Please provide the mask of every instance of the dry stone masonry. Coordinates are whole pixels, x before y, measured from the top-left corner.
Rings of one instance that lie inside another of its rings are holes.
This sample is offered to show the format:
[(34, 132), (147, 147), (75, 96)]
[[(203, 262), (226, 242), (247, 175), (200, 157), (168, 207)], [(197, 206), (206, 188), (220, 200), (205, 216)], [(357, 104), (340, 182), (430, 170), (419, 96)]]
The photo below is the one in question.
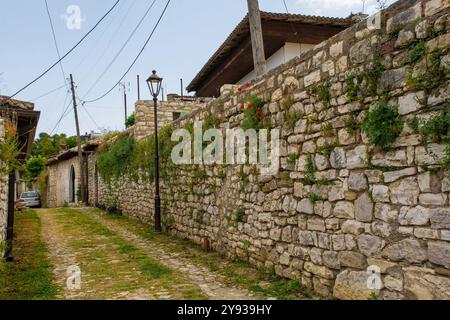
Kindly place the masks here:
[[(219, 99), (195, 107), (196, 111), (177, 123), (177, 128), (213, 114), (220, 119), (222, 128), (239, 126), (244, 116), (239, 104), (251, 94), (259, 96), (265, 101), (263, 111), (270, 119), (272, 128), (281, 129), (281, 171), (275, 176), (262, 176), (250, 165), (178, 166), (162, 182), (163, 225), (174, 234), (200, 244), (204, 238), (209, 239), (212, 248), (234, 258), (239, 258), (284, 277), (297, 279), (320, 294), (341, 299), (450, 299), (450, 238), (449, 169), (442, 165), (448, 146), (442, 143), (424, 144), (424, 138), (412, 125), (414, 118), (427, 119), (435, 113), (449, 108), (448, 72), (431, 91), (427, 82), (412, 83), (425, 74), (432, 74), (426, 52), (440, 52), (437, 68), (448, 70), (450, 37), (449, 2), (445, 0), (402, 0), (379, 14), (348, 29), (268, 74), (241, 93), (228, 88)], [(96, 182), (95, 162), (96, 154), (89, 156), (90, 199), (104, 205), (113, 198), (120, 210), (125, 214), (150, 223), (153, 215), (153, 184), (124, 177), (108, 186), (101, 181)], [(373, 107), (383, 97), (392, 105), (397, 105), (404, 126), (394, 144), (384, 150), (369, 143), (368, 137), (360, 127)], [(149, 124), (143, 113), (138, 102), (137, 131), (148, 131)], [(380, 287), (368, 286), (368, 279), (379, 275)], [(353, 83), (348, 80), (350, 75), (356, 76)], [(356, 82), (359, 87), (352, 94)]]
[[(189, 98), (182, 98), (178, 96), (168, 95), (168, 100), (163, 102), (158, 102), (158, 126), (161, 127), (171, 123), (179, 118), (205, 105), (206, 98), (195, 99)], [(136, 111), (136, 123), (134, 127), (135, 133), (135, 138), (139, 140), (150, 135), (154, 130), (154, 106), (153, 101), (146, 101), (142, 100), (137, 102), (135, 107)]]

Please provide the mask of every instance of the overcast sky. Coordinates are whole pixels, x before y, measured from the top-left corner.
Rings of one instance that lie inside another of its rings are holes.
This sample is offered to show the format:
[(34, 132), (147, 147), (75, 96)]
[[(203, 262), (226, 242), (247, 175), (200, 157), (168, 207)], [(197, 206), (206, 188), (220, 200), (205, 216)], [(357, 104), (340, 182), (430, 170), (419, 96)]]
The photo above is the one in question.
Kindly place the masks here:
[[(166, 92), (180, 93), (179, 78), (183, 78), (186, 86), (244, 16), (247, 10), (247, 0), (172, 0), (167, 12), (145, 51), (125, 79), (131, 85), (128, 95), (129, 113), (134, 109), (134, 103), (137, 98), (136, 74), (145, 79), (155, 68), (164, 79)], [(119, 4), (95, 31), (69, 56), (62, 62), (66, 77), (73, 72), (79, 97), (85, 100), (97, 98), (113, 86), (132, 62), (152, 29), (167, 0), (158, 0), (128, 44), (102, 78), (96, 81), (112, 61), (150, 5), (150, 0), (121, 0)], [(58, 59), (47, 14), (44, 0), (0, 1), (0, 13), (2, 17), (0, 36), (2, 43), (0, 53), (0, 94), (9, 95), (18, 90)], [(98, 20), (112, 5), (116, 0), (47, 0), (61, 54), (66, 53)], [(124, 115), (122, 94), (117, 87), (105, 98), (97, 102), (80, 107), (81, 133), (102, 128), (123, 130)], [(362, 12), (363, 0), (286, 0), (289, 10), (294, 13), (340, 17), (346, 17), (352, 12)], [(67, 90), (63, 88), (36, 101), (36, 109), (42, 111), (38, 131), (50, 132), (54, 128), (69, 100)], [(30, 100), (65, 84), (61, 69), (58, 65), (46, 76), (17, 96), (17, 99)], [(69, 5), (77, 5), (81, 10), (82, 21), (80, 29), (69, 29), (64, 16)], [(282, 0), (260, 0), (261, 11), (286, 12)], [(69, 113), (53, 132), (75, 134), (73, 114)], [(376, 11), (376, 0), (365, 0), (365, 11), (370, 14)], [(149, 98), (148, 90), (142, 80), (141, 87), (141, 99)], [(387, 4), (395, 2), (390, 0)]]

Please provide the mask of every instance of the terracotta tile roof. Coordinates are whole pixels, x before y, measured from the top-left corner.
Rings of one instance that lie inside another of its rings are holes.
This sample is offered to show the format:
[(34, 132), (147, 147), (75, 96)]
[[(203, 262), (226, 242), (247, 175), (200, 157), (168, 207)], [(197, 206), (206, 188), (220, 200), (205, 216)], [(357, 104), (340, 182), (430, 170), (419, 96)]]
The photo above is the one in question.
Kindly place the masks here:
[[(196, 91), (199, 85), (214, 68), (222, 63), (222, 62), (230, 53), (250, 32), (248, 14), (238, 25), (219, 48), (208, 61), (192, 81), (187, 88), (188, 92)], [(338, 18), (318, 16), (313, 16), (296, 14), (261, 12), (261, 17), (262, 21), (273, 21), (290, 22), (311, 25), (336, 26), (339, 27), (348, 27), (355, 23), (355, 19), (351, 16), (347, 18)]]

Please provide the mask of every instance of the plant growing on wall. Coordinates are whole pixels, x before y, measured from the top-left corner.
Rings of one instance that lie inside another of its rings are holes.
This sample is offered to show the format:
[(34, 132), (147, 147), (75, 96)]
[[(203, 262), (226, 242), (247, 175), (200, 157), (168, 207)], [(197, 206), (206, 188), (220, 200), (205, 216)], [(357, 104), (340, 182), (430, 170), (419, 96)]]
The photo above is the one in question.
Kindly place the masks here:
[(119, 139), (115, 142), (104, 152), (99, 153), (97, 158), (97, 162), (99, 173), (101, 177), (106, 183), (110, 183), (113, 178), (117, 179), (118, 178), (130, 172), (131, 165), (133, 162), (133, 156), (135, 148), (135, 143), (133, 138), (129, 137), (124, 137), (126, 138)]
[(289, 128), (294, 128), (296, 124), (299, 120), (303, 118), (304, 115), (303, 112), (299, 111), (287, 111), (286, 119), (286, 123)]
[(244, 208), (239, 208), (236, 213), (236, 222), (243, 222), (244, 218), (245, 212)]
[(372, 63), (368, 66), (360, 76), (365, 82), (365, 89), (368, 95), (373, 96), (371, 97), (377, 96), (378, 93), (379, 81), (383, 73), (386, 69), (382, 62), (383, 56), (380, 46), (373, 46), (372, 49), (373, 55), (373, 59)]
[(312, 92), (318, 99), (320, 101), (327, 107), (328, 107), (331, 99), (331, 95), (330, 90), (331, 85), (329, 81), (325, 81), (325, 82), (320, 83), (313, 87)]
[(240, 108), (244, 113), (244, 118), (242, 121), (241, 126), (243, 130), (253, 129), (257, 130), (264, 129), (268, 128), (270, 124), (267, 117), (263, 113), (262, 109), (264, 105), (264, 101), (260, 98), (256, 96), (251, 96), (247, 102), (248, 103), (241, 103)]
[(427, 120), (421, 121), (416, 117), (411, 121), (410, 126), (418, 133), (422, 135), (425, 146), (428, 147), (428, 144), (432, 142), (445, 144), (446, 148), (445, 152), (445, 156), (442, 162), (442, 166), (447, 169), (450, 164), (450, 109), (447, 108), (440, 111), (432, 116)]
[(15, 123), (13, 120), (7, 119), (4, 126), (5, 130), (5, 135), (4, 139), (0, 144), (0, 163), (1, 167), (0, 169), (2, 174), (5, 175), (10, 173), (16, 169), (20, 167), (19, 157), (21, 154), (20, 146), (17, 140), (17, 128)]
[(347, 98), (350, 100), (348, 101), (355, 101), (358, 96), (359, 87), (358, 86), (356, 82), (356, 79), (353, 73), (348, 73), (345, 78), (345, 86)]
[[(112, 144), (104, 144), (98, 151), (97, 163), (100, 176), (109, 187), (113, 180), (117, 180), (121, 177), (128, 176), (136, 180), (140, 178), (153, 182), (154, 176), (154, 152), (155, 140), (153, 135), (147, 138), (137, 142), (133, 138), (126, 135), (120, 135)], [(159, 145), (160, 167), (160, 174), (161, 178), (167, 177), (167, 171), (173, 165), (170, 159), (174, 142), (170, 141), (173, 130), (173, 126), (165, 126), (159, 130)]]
[(431, 142), (435, 142), (439, 143), (443, 142), (446, 143), (450, 143), (450, 138), (449, 134), (450, 130), (450, 109), (444, 109), (433, 116), (428, 120), (423, 122), (420, 127), (419, 131), (423, 136), (425, 143)]
[[(450, 67), (447, 61), (447, 66), (444, 66), (441, 62), (441, 58), (445, 50), (439, 49), (428, 54), (425, 60), (425, 65), (424, 72), (418, 75), (414, 75), (410, 74), (407, 80), (407, 84), (411, 90), (423, 90), (428, 93), (432, 93), (431, 92), (445, 83), (447, 77), (450, 73)], [(409, 54), (416, 59), (420, 59), (419, 53)]]
[(304, 179), (304, 183), (307, 185), (313, 185), (316, 183), (315, 172), (315, 166), (314, 162), (313, 157), (310, 153), (307, 158), (306, 169), (306, 174)]
[(379, 101), (368, 114), (366, 121), (361, 124), (361, 127), (368, 137), (369, 143), (382, 148), (385, 149), (395, 141), (403, 129), (404, 124), (398, 112), (398, 106), (390, 105), (383, 101)]

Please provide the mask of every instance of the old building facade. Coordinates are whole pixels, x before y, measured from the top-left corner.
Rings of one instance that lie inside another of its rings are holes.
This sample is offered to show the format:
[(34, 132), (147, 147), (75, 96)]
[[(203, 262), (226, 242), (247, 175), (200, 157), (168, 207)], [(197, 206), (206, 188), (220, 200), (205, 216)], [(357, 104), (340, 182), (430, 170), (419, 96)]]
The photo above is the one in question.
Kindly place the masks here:
[(0, 96), (0, 142), (4, 147), (7, 143), (10, 147), (4, 149), (0, 158), (0, 257), (4, 256), (11, 261), (12, 257), (12, 245), (14, 218), (15, 201), (18, 196), (19, 185), (15, 182), (20, 175), (19, 168), (10, 168), (3, 158), (4, 157), (10, 161), (12, 149), (18, 153), (17, 159), (18, 163), (24, 162), (27, 156), (31, 151), (32, 144), (40, 114), (38, 111), (34, 111), (34, 104), (29, 102), (12, 99), (4, 96)]

